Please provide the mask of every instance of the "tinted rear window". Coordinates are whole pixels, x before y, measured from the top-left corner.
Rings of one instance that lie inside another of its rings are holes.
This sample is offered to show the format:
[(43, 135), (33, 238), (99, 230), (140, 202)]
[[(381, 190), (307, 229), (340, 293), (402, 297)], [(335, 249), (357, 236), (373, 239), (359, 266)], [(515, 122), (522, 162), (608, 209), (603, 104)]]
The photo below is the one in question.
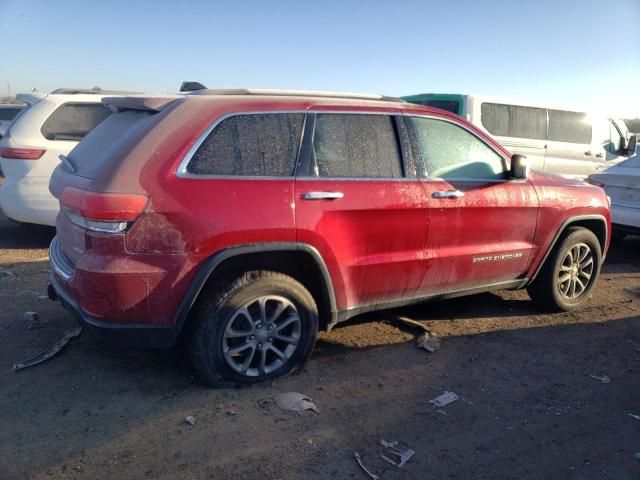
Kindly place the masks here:
[(304, 120), (304, 113), (275, 113), (273, 114), (246, 114), (229, 117), (216, 126), (199, 147), (189, 162), (187, 168), (188, 173), (203, 175), (236, 176), (291, 176), (294, 172)]
[(395, 130), (393, 117), (386, 115), (348, 114), (317, 114), (313, 146), (316, 175), (328, 177), (395, 178), (402, 177), (402, 160)]
[(21, 110), (21, 108), (0, 108), (0, 121), (8, 121), (13, 120), (16, 116)]
[(547, 119), (546, 118), (547, 112), (545, 108), (526, 107), (520, 106), (489, 103), (483, 103), (481, 107), (481, 121), (485, 128), (492, 134), (498, 136), (512, 137), (544, 140), (546, 137)]
[(85, 177), (94, 178), (98, 171), (113, 157), (119, 157), (120, 150), (131, 138), (139, 133), (151, 120), (153, 113), (148, 111), (128, 110), (111, 115), (93, 130), (69, 153), (68, 157), (77, 169), (76, 174)]
[(111, 114), (111, 111), (101, 104), (66, 103), (62, 105), (52, 113), (42, 126), (41, 131), (44, 137), (50, 140), (69, 140), (78, 141), (85, 137), (87, 134)]
[(592, 139), (592, 125), (585, 113), (572, 112), (568, 111), (554, 110), (548, 110), (549, 120), (549, 140), (572, 143), (590, 144)]

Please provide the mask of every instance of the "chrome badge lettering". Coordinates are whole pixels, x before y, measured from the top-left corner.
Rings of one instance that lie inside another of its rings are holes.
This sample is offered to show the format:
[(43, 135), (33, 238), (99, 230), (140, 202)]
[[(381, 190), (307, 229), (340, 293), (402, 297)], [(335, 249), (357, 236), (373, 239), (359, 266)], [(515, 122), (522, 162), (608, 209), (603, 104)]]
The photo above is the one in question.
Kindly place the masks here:
[(520, 252), (510, 253), (494, 255), (487, 255), (483, 256), (473, 257), (472, 263), (476, 263), (494, 261), (512, 260), (515, 259), (520, 258), (524, 255)]

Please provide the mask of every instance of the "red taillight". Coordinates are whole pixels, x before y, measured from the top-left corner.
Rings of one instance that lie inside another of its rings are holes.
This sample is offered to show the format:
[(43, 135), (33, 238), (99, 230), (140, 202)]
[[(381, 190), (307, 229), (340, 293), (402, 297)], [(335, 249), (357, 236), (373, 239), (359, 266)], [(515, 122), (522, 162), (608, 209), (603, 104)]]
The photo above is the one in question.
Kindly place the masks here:
[(41, 149), (15, 148), (0, 148), (0, 157), (8, 159), (35, 160), (36, 160), (42, 157), (47, 150)]
[(65, 187), (60, 199), (61, 206), (69, 210), (71, 220), (77, 224), (91, 230), (108, 233), (114, 233), (124, 231), (127, 226), (127, 222), (135, 221), (144, 211), (148, 203), (147, 195), (130, 194), (96, 193), (83, 190), (72, 187)]

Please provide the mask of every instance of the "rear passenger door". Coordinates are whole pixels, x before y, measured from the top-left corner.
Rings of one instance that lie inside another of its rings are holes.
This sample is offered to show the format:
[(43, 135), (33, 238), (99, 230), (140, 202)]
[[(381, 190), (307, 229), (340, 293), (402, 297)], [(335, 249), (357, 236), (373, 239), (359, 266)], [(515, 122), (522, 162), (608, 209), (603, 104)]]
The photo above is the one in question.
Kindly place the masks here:
[(527, 180), (513, 180), (509, 178), (507, 160), (480, 137), (455, 122), (438, 118), (408, 116), (414, 146), (423, 162), (426, 173), (424, 183), (430, 203), (427, 250), (430, 258), (422, 286), (422, 293), (429, 295), (513, 281), (525, 273), (532, 250), (538, 210), (538, 200), (534, 189)]
[(336, 293), (337, 304), (340, 309), (377, 303), (412, 295), (419, 289), (426, 267), (425, 249), (427, 236), (428, 205), (424, 189), (407, 157), (408, 148), (402, 143), (404, 125), (400, 117), (384, 113), (375, 114), (362, 112), (348, 113), (316, 112), (308, 115), (304, 146), (295, 184), (296, 220), (297, 237), (299, 242), (310, 244), (319, 250), (331, 273)]

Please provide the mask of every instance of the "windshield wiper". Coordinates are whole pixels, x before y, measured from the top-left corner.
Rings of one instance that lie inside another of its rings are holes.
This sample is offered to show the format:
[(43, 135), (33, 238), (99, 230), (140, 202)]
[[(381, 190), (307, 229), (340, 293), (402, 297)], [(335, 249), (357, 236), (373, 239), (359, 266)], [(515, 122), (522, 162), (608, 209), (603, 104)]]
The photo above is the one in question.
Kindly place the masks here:
[(66, 156), (62, 154), (58, 156), (60, 157), (59, 158), (65, 166), (66, 165), (72, 172), (72, 173), (76, 173), (77, 169), (76, 167), (70, 159)]

